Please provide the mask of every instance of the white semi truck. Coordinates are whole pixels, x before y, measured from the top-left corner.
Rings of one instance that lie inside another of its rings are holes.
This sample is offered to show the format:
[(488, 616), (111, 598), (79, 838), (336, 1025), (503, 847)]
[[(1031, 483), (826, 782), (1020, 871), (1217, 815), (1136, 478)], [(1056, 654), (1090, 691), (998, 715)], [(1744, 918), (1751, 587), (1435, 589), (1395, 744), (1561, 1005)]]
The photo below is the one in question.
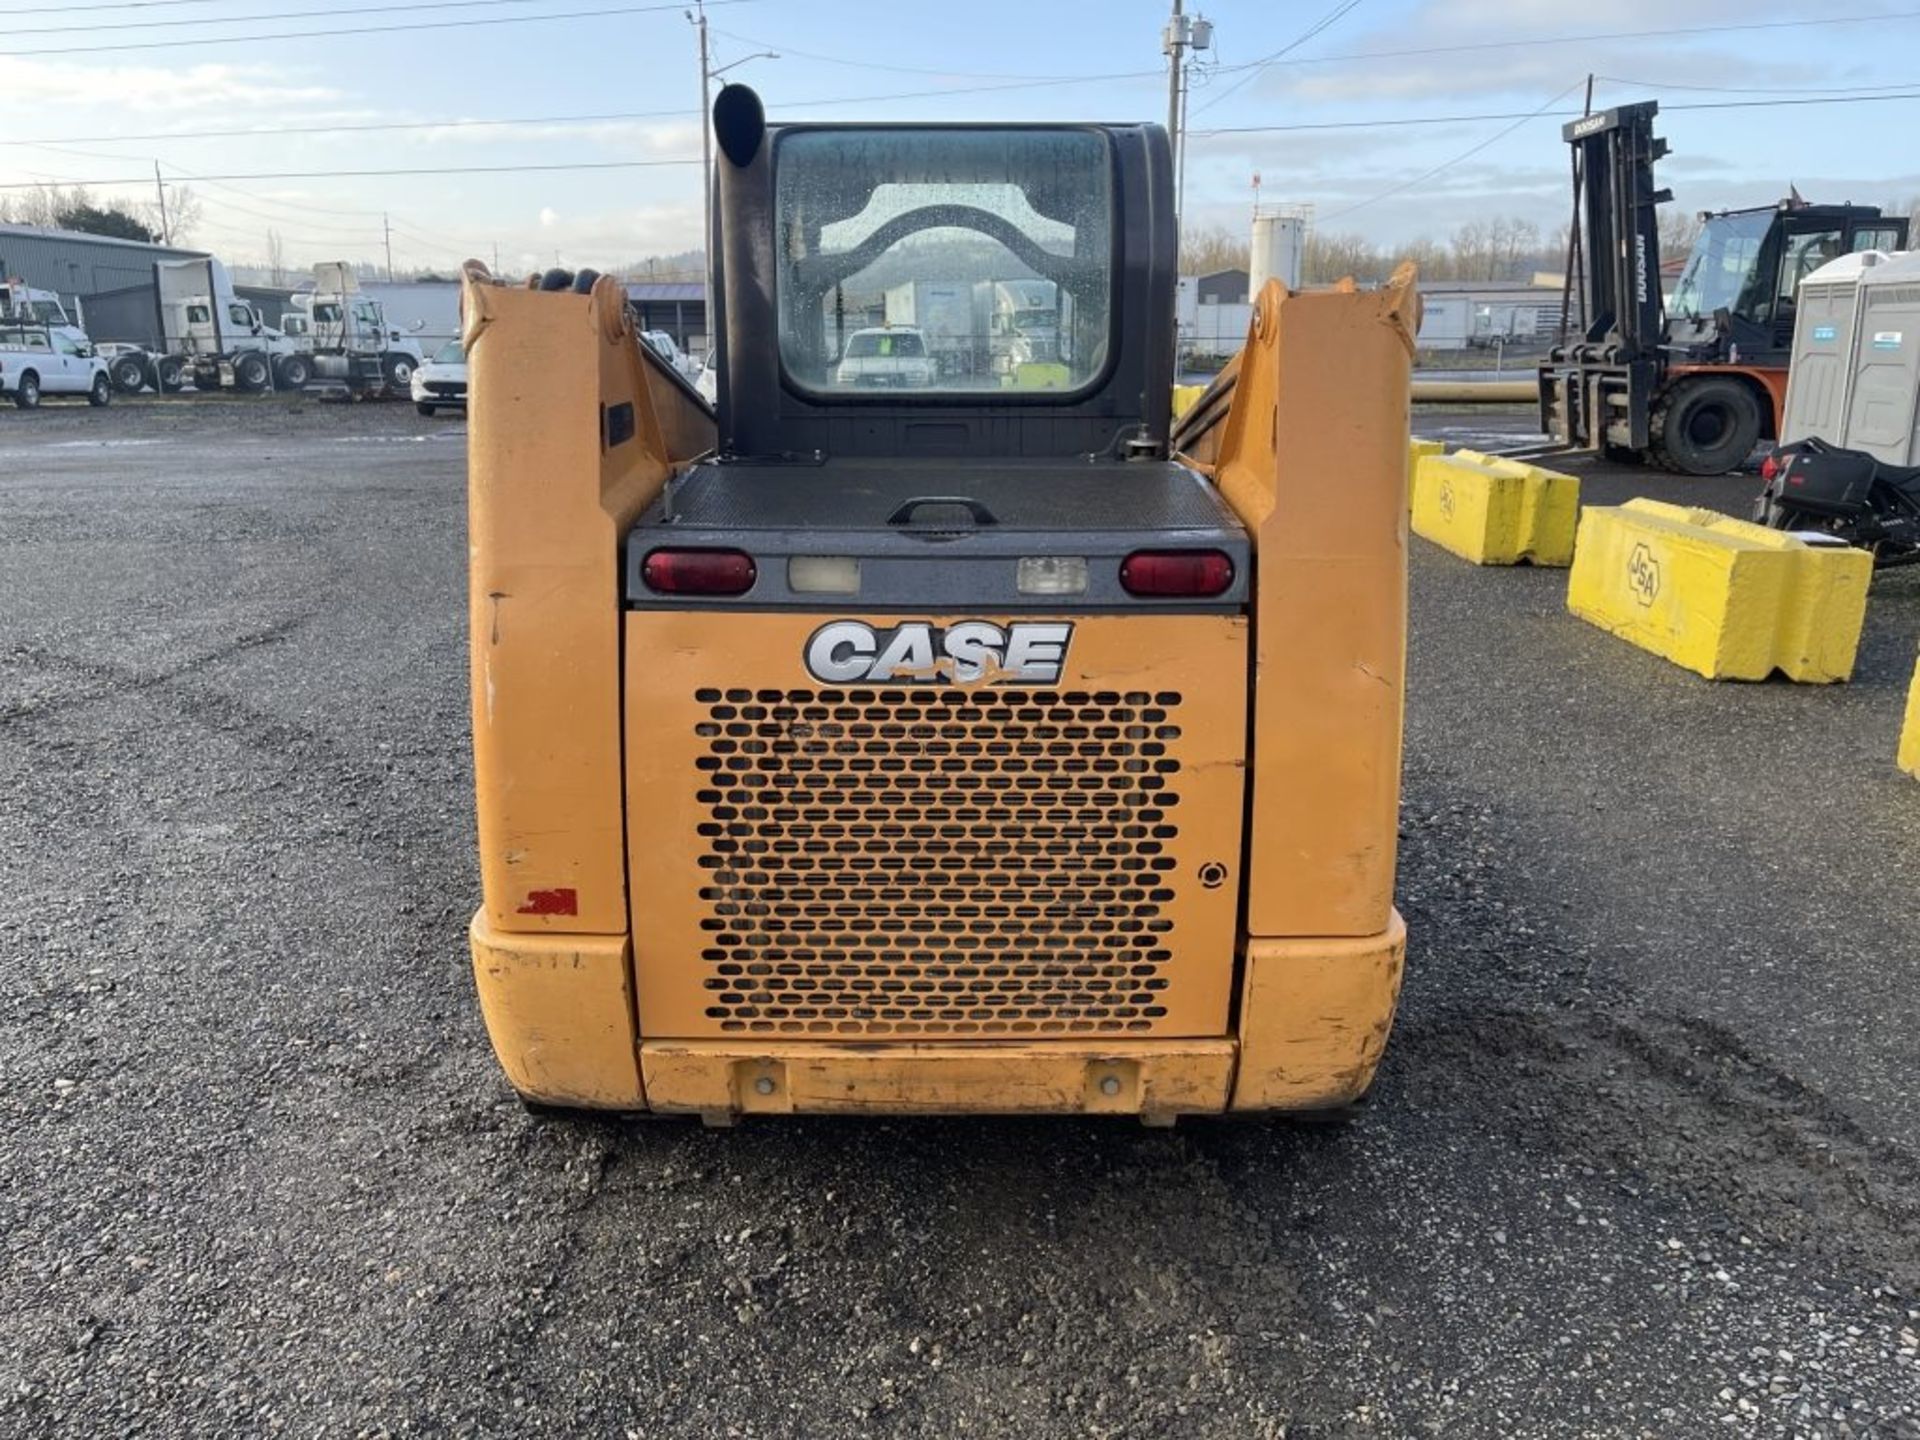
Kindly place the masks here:
[(884, 293), (885, 326), (917, 329), (942, 379), (984, 378), (991, 373), (990, 345), (993, 284), (989, 282), (918, 280), (895, 285)]
[(0, 283), (0, 323), (50, 326), (68, 332), (71, 337), (85, 339), (85, 334), (80, 301), (76, 294), (71, 313), (57, 292), (32, 287), (19, 277), (9, 277)]
[(918, 281), (899, 284), (884, 292), (884, 319), (887, 326), (917, 328), (944, 379), (969, 378), (993, 384), (1024, 364), (1062, 361), (1062, 337), (1071, 321), (1070, 299), (1053, 281), (1037, 278), (991, 281)]
[(991, 282), (991, 348), (996, 361), (1003, 365), (1059, 362), (1071, 358), (1062, 352), (1062, 335), (1070, 324), (1071, 298), (1051, 280), (1036, 278)]
[(210, 258), (154, 262), (154, 280), (159, 340), (158, 346), (117, 342), (102, 346), (115, 387), (128, 394), (148, 387), (164, 393), (178, 392), (189, 383), (202, 392), (228, 388), (249, 392), (300, 388), (310, 376), (310, 363), (286, 335), (266, 324), (258, 308), (237, 295), (225, 268), (218, 260)]
[[(389, 323), (381, 302), (361, 292), (353, 267), (345, 262), (323, 262), (314, 266), (315, 289), (292, 296), (293, 308), (285, 319), (291, 324), (296, 323), (311, 366), (310, 390), (337, 397), (384, 395), (407, 399), (413, 373), (425, 360), (419, 340)], [(416, 331), (425, 323), (416, 321), (412, 327)]]

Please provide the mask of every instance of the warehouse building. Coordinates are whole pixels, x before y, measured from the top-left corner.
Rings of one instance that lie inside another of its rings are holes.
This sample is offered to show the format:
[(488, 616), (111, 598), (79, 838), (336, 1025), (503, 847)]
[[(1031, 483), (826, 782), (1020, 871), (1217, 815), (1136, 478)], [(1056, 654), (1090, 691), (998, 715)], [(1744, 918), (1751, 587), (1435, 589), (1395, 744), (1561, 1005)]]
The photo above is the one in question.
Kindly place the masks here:
[(1527, 281), (1432, 280), (1421, 283), (1422, 316), (1417, 344), (1425, 350), (1459, 350), (1497, 346), (1521, 348), (1549, 344), (1560, 332), (1564, 283), (1559, 276), (1546, 275)]
[(152, 284), (154, 261), (199, 258), (208, 254), (204, 250), (151, 244), (70, 231), (0, 223), (0, 277), (17, 278), (32, 287), (57, 292), (67, 303), (78, 299), (84, 312), (93, 298)]
[(638, 328), (642, 330), (661, 330), (669, 333), (684, 352), (703, 357), (710, 344), (705, 317), (704, 286), (698, 282), (646, 282), (628, 282), (626, 288), (629, 302), (636, 314)]

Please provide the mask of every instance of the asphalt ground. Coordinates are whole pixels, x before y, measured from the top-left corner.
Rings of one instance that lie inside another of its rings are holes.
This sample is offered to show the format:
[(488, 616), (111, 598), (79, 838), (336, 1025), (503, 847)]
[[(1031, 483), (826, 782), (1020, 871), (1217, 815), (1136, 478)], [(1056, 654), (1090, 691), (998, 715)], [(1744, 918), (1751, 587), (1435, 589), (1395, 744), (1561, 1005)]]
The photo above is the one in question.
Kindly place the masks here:
[[(476, 901), (466, 724), (462, 427), (409, 408), (197, 400), (0, 413), (0, 849), (11, 875), (0, 901), (0, 1435), (331, 1435), (1395, 1437), (1920, 1436), (1920, 788), (1891, 762), (1920, 616), (1920, 575), (1877, 580), (1855, 680), (1838, 688), (1708, 684), (1568, 618), (1560, 572), (1475, 570), (1416, 540), (1401, 899), (1413, 939), (1402, 1013), (1370, 1107), (1349, 1127), (1184, 1122), (1171, 1132), (1095, 1121), (758, 1122), (720, 1133), (681, 1123), (529, 1117), (498, 1076), (475, 1009), (462, 928)], [(1649, 492), (1740, 510), (1755, 484), (1583, 467), (1589, 503)], [(1420, 415), (1422, 431), (1512, 430), (1523, 421)]]

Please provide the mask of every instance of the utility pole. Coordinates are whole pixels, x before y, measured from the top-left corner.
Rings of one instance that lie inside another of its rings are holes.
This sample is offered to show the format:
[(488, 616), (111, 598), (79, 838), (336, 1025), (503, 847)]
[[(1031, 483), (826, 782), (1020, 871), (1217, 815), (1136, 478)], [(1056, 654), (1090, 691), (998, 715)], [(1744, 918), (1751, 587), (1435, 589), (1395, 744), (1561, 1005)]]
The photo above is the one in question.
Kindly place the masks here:
[(391, 239), (391, 231), (390, 222), (387, 214), (383, 211), (383, 228), (385, 240), (386, 266), (386, 279), (391, 284), (394, 278)]
[(1185, 48), (1189, 40), (1190, 21), (1183, 12), (1183, 0), (1173, 0), (1172, 14), (1163, 32), (1163, 52), (1168, 58), (1169, 93), (1167, 127), (1172, 152), (1177, 162), (1181, 142), (1182, 96)]
[(703, 207), (703, 228), (701, 251), (706, 261), (703, 271), (703, 320), (709, 348), (715, 343), (712, 277), (714, 260), (712, 255), (713, 221), (712, 138), (710, 84), (713, 79), (741, 64), (758, 58), (779, 59), (777, 52), (767, 51), (746, 55), (718, 67), (712, 65), (704, 0), (696, 0), (695, 9), (682, 12), (697, 31), (701, 90), (700, 124), (702, 143)]
[(164, 185), (161, 175), (160, 164), (156, 158), (154, 166), (159, 217), (161, 225), (161, 239), (163, 244), (170, 244), (170, 229)]
[(703, 299), (702, 323), (709, 350), (714, 344), (714, 300), (712, 284), (714, 258), (711, 252), (713, 240), (712, 143), (710, 89), (711, 73), (708, 28), (703, 3), (696, 3), (696, 13), (689, 13), (688, 18), (697, 28), (701, 89), (700, 129), (702, 141), (703, 227), (701, 240)]
[[(1184, 161), (1186, 138), (1187, 69), (1190, 52), (1208, 49), (1211, 44), (1212, 24), (1203, 17), (1190, 17), (1184, 13), (1183, 0), (1173, 0), (1172, 14), (1163, 32), (1163, 51), (1169, 62), (1168, 131), (1176, 179), (1176, 232), (1177, 238), (1184, 205)], [(1176, 243), (1176, 262), (1178, 254), (1178, 237)]]

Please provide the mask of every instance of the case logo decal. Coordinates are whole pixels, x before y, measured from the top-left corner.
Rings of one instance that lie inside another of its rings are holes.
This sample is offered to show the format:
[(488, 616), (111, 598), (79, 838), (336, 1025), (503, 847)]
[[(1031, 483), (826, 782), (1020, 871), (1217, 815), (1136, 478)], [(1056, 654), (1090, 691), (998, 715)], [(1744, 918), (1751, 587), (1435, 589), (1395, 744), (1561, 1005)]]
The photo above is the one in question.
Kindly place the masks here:
[(803, 653), (807, 670), (816, 679), (829, 684), (876, 683), (1002, 683), (1044, 685), (1059, 683), (1074, 626), (1064, 622), (1022, 622), (1006, 624), (971, 619), (942, 628), (927, 622), (905, 622), (882, 630), (857, 620), (838, 620), (820, 627), (808, 640)]

